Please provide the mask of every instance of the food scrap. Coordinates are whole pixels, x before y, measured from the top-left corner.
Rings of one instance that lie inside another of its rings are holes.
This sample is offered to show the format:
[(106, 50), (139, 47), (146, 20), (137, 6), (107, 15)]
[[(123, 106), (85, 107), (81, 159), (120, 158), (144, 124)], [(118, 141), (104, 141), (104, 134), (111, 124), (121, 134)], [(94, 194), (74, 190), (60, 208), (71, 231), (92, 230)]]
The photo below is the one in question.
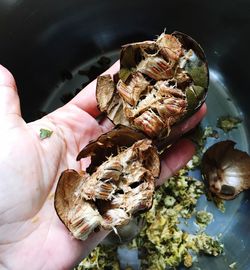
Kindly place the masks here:
[(200, 210), (202, 211), (197, 211), (196, 214), (196, 222), (201, 228), (205, 228), (208, 224), (212, 222), (213, 218), (213, 214), (208, 212), (204, 210)]
[(46, 129), (41, 128), (40, 131), (40, 135), (39, 136), (41, 140), (42, 140), (51, 136), (53, 132), (53, 131)]
[(100, 245), (94, 249), (87, 258), (84, 259), (74, 270), (102, 270), (120, 270), (120, 267), (117, 255), (117, 249), (118, 248), (109, 246), (109, 247)]
[(219, 210), (223, 213), (224, 213), (226, 209), (225, 206), (225, 201), (222, 199), (218, 197), (208, 189), (206, 189), (206, 197), (208, 201), (212, 201), (217, 208)]
[(210, 191), (220, 198), (227, 200), (233, 199), (242, 191), (250, 188), (250, 157), (247, 153), (240, 150), (234, 148), (236, 143), (230, 140), (226, 140), (217, 143), (213, 145), (207, 150), (203, 156), (202, 161), (202, 172), (205, 180), (208, 186)]
[(229, 267), (231, 269), (236, 270), (237, 268), (237, 262), (234, 262), (230, 264)]
[(240, 118), (232, 116), (223, 116), (219, 118), (218, 117), (217, 126), (217, 127), (221, 129), (225, 132), (228, 132), (232, 130), (233, 129), (237, 128), (238, 124), (239, 124), (243, 121)]
[(218, 139), (219, 137), (218, 131), (214, 129), (210, 126), (207, 126), (203, 128), (199, 125), (191, 132), (193, 133), (189, 134), (189, 139), (191, 139), (196, 145), (196, 152), (193, 156), (191, 160), (187, 163), (188, 169), (193, 170), (200, 169), (201, 160), (203, 155), (205, 151), (205, 148), (206, 142), (209, 137), (212, 138)]

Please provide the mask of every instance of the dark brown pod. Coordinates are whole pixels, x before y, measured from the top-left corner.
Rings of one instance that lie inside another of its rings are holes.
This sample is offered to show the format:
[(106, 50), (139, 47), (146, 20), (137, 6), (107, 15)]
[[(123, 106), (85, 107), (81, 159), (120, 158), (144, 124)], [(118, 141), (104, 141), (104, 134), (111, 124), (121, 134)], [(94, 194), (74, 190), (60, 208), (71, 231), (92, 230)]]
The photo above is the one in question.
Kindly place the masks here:
[(84, 172), (80, 173), (72, 170), (67, 170), (61, 174), (57, 187), (55, 197), (55, 208), (59, 217), (74, 236), (78, 239), (84, 240), (95, 228), (100, 227), (110, 230), (128, 223), (136, 212), (149, 209), (151, 207), (155, 185), (155, 181), (160, 172), (160, 162), (157, 150), (152, 144), (152, 140), (146, 139), (144, 135), (127, 127), (119, 127), (109, 132), (102, 135), (95, 141), (86, 146), (78, 155), (78, 160), (84, 157), (91, 156), (91, 164), (88, 170), (89, 174)]
[(208, 185), (210, 191), (220, 198), (227, 200), (233, 199), (242, 191), (250, 188), (250, 157), (247, 153), (234, 148), (235, 142), (227, 140), (225, 141), (219, 142), (210, 147), (205, 153), (202, 159), (202, 171), (204, 178)]
[(124, 148), (132, 146), (132, 144), (139, 140), (145, 139), (145, 136), (141, 133), (137, 131), (133, 131), (132, 129), (122, 125), (118, 125), (112, 130), (107, 133), (103, 134), (96, 140), (91, 142), (85, 147), (81, 150), (77, 156), (77, 161), (83, 158), (91, 157), (91, 163), (87, 169), (87, 173), (93, 173), (97, 167), (103, 163), (106, 160), (107, 156), (114, 155), (118, 154), (118, 149), (124, 147)]
[(202, 104), (205, 100), (207, 93), (209, 79), (209, 75), (207, 63), (205, 55), (200, 45), (189, 36), (179, 32), (175, 32), (170, 35), (164, 33), (160, 35), (156, 41), (148, 41), (129, 44), (122, 47), (120, 59), (119, 81), (115, 83), (110, 76), (106, 75), (98, 78), (96, 93), (100, 110), (106, 113), (115, 125), (122, 124), (140, 130), (149, 137), (156, 140), (161, 140), (167, 137), (170, 131), (172, 126), (194, 113)]

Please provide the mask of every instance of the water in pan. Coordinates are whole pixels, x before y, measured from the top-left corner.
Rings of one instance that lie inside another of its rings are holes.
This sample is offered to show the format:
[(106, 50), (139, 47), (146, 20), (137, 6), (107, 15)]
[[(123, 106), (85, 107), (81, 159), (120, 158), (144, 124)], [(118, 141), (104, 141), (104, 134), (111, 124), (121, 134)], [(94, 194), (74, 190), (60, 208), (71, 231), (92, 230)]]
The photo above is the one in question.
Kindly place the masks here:
[[(205, 209), (213, 214), (214, 220), (207, 228), (207, 233), (211, 235), (222, 235), (222, 241), (225, 246), (225, 255), (219, 257), (199, 256), (199, 262), (194, 264), (191, 269), (197, 269), (208, 270), (212, 269), (221, 270), (227, 269), (230, 263), (237, 261), (237, 269), (248, 270), (250, 263), (250, 239), (247, 237), (250, 226), (250, 219), (248, 219), (248, 214), (250, 207), (250, 192), (245, 192), (232, 201), (225, 202), (226, 209), (225, 213), (221, 213), (211, 202), (207, 202), (204, 196), (199, 200), (197, 208), (199, 210)], [(245, 151), (249, 151), (249, 145), (246, 126), (244, 124), (244, 117), (239, 107), (235, 102), (233, 97), (224, 82), (224, 79), (219, 72), (210, 68), (210, 83), (207, 100), (208, 112), (205, 118), (202, 122), (203, 127), (209, 126), (216, 127), (218, 117), (227, 115), (240, 117), (243, 121), (238, 128), (226, 133), (219, 129), (217, 129), (219, 133), (219, 139), (212, 138), (208, 138), (206, 148), (218, 141), (229, 139), (237, 142), (236, 147)], [(105, 68), (116, 61), (119, 57), (119, 51), (112, 51), (105, 54), (105, 57), (99, 56), (92, 59), (72, 71), (64, 71), (62, 75), (64, 80), (58, 84), (58, 86), (52, 93), (42, 107), (42, 111), (49, 112), (61, 106), (78, 91), (94, 77)], [(136, 258), (136, 252), (120, 248), (119, 253), (122, 265), (126, 265), (128, 261), (130, 265), (137, 269), (140, 263)], [(190, 219), (188, 226), (182, 225), (184, 230), (193, 232), (198, 228), (195, 227), (192, 219)], [(131, 258), (133, 258), (133, 262), (131, 264)], [(242, 254), (246, 254), (243, 258)], [(178, 269), (185, 269), (181, 267)]]

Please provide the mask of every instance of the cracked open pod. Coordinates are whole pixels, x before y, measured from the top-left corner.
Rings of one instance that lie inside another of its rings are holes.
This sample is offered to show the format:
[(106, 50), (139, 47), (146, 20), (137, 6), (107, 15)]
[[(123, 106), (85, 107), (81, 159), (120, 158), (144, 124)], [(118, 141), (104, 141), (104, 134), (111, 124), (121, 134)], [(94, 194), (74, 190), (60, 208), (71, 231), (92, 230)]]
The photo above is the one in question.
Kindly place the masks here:
[(210, 147), (205, 153), (202, 159), (202, 172), (205, 179), (208, 185), (210, 191), (220, 198), (227, 200), (233, 199), (242, 191), (250, 188), (250, 157), (247, 153), (234, 148), (235, 142), (227, 140), (227, 141), (218, 142)]
[(110, 75), (98, 76), (96, 93), (98, 105), (101, 111), (106, 113), (115, 125), (120, 124), (132, 127), (141, 131), (149, 137), (155, 139), (162, 139), (168, 136), (172, 126), (194, 113), (202, 104), (205, 100), (207, 92), (209, 79), (209, 75), (207, 63), (205, 55), (202, 49), (197, 42), (187, 35), (179, 32), (175, 32), (171, 34), (161, 34), (156, 41), (148, 41), (129, 44), (122, 47), (120, 58), (120, 70), (118, 75), (113, 78)]
[(142, 134), (126, 127), (119, 127), (107, 133), (102, 135), (95, 141), (86, 146), (79, 154), (77, 158), (78, 160), (85, 157), (91, 156), (91, 163), (86, 172), (77, 172), (73, 170), (67, 170), (63, 172), (59, 180), (55, 196), (55, 208), (59, 217), (76, 239), (84, 240), (96, 228), (103, 228), (109, 230), (127, 224), (135, 213), (149, 209), (151, 207), (155, 185), (155, 181), (160, 172), (160, 160), (156, 148), (152, 145), (152, 141), (148, 139)]

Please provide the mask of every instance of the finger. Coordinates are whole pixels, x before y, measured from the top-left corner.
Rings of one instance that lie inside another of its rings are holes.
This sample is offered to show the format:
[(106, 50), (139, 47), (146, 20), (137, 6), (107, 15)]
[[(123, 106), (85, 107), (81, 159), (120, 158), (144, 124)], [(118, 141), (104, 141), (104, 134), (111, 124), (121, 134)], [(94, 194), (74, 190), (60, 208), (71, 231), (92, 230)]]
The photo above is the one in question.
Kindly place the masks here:
[(94, 232), (91, 234), (89, 236), (87, 240), (82, 242), (81, 245), (82, 250), (81, 255), (81, 259), (88, 256), (93, 249), (103, 240), (104, 240), (106, 236), (110, 233), (110, 231), (104, 230), (100, 230), (100, 231), (96, 233)]
[(102, 130), (103, 133), (109, 132), (109, 131), (115, 127), (115, 126), (111, 120), (110, 120), (106, 117), (101, 121), (100, 122), (100, 126)]
[(161, 171), (159, 179), (158, 179), (156, 184), (159, 185), (164, 184), (165, 180), (169, 178), (186, 165), (189, 160), (191, 159), (195, 152), (195, 147), (193, 143), (190, 140), (186, 139), (182, 139), (173, 145), (166, 151), (162, 157), (161, 166)]
[(168, 138), (168, 141), (176, 140), (184, 134), (191, 130), (201, 122), (201, 121), (204, 117), (207, 111), (207, 108), (205, 102), (198, 111), (193, 115), (189, 118), (183, 122), (175, 126), (171, 131)]
[[(100, 112), (97, 107), (96, 94), (96, 79), (89, 84), (79, 93), (68, 103), (76, 105), (79, 108), (85, 111), (94, 117), (99, 116)], [(120, 62), (118, 61), (102, 74), (102, 75), (106, 74), (110, 74), (112, 75), (119, 71)]]
[(0, 120), (5, 120), (8, 115), (16, 115), (21, 116), (20, 103), (17, 91), (16, 84), (14, 78), (10, 72), (5, 68), (1, 65), (0, 66)]

